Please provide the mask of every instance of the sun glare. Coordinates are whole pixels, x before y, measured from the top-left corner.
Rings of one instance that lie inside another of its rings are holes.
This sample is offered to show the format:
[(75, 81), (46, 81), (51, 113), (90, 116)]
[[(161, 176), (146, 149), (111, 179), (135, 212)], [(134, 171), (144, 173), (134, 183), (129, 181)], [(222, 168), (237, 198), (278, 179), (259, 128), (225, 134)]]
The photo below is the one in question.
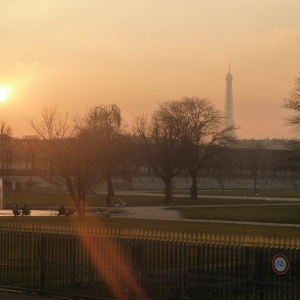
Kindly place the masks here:
[(4, 87), (0, 87), (0, 102), (4, 101), (7, 97), (8, 93), (6, 89)]

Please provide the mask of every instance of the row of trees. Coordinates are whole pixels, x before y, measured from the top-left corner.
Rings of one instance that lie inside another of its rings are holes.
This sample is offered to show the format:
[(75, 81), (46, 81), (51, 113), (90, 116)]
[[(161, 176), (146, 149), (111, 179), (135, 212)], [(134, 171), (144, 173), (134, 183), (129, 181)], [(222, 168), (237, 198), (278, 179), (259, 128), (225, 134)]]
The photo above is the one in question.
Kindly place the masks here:
[(150, 115), (137, 117), (134, 122), (129, 137), (122, 126), (122, 122), (120, 109), (115, 105), (101, 105), (89, 108), (83, 116), (78, 116), (71, 121), (67, 114), (61, 114), (55, 105), (43, 109), (38, 120), (30, 120), (30, 126), (38, 137), (43, 140), (43, 150), (52, 160), (57, 173), (63, 178), (80, 216), (84, 216), (85, 197), (92, 184), (99, 179), (99, 173), (106, 180), (108, 195), (114, 195), (112, 179), (116, 166), (120, 164), (121, 153), (125, 152), (130, 139), (135, 153), (140, 153), (144, 160), (164, 182), (166, 194), (165, 203), (171, 202), (171, 181), (183, 168), (187, 169), (193, 180), (191, 192), (193, 198), (197, 198), (197, 177), (206, 160), (215, 153), (218, 147), (223, 147), (232, 141), (232, 128), (223, 128), (223, 116), (207, 99), (191, 98), (185, 98), (179, 101), (168, 101), (163, 103)]
[(23, 136), (22, 139), (17, 139), (13, 137), (13, 131), (9, 125), (2, 121), (0, 124), (0, 154), (1, 158), (0, 163), (0, 169), (5, 170), (11, 170), (13, 167), (13, 165), (25, 163), (25, 169), (28, 170), (29, 168), (34, 171), (35, 165), (39, 157), (39, 161), (43, 160), (46, 169), (48, 162), (47, 163), (48, 157), (44, 156), (40, 151), (40, 139), (36, 136)]
[[(224, 128), (223, 115), (208, 100), (193, 97), (183, 99), (179, 101), (167, 101), (159, 105), (151, 114), (138, 116), (129, 131), (125, 132), (122, 122), (120, 109), (115, 105), (100, 105), (87, 109), (86, 114), (71, 119), (69, 115), (60, 113), (57, 106), (44, 107), (38, 119), (28, 121), (39, 142), (40, 151), (49, 161), (54, 173), (64, 180), (76, 207), (80, 217), (84, 217), (86, 194), (94, 183), (100, 180), (100, 176), (106, 180), (108, 194), (112, 196), (114, 192), (112, 182), (117, 166), (124, 164), (124, 152), (129, 151), (140, 156), (164, 182), (166, 194), (165, 199), (166, 204), (171, 201), (172, 178), (184, 169), (188, 172), (192, 179), (191, 198), (197, 198), (197, 178), (201, 169), (206, 168), (209, 162), (217, 169), (231, 170), (230, 164), (232, 155), (227, 146), (234, 142), (233, 135), (234, 128)], [(296, 88), (284, 102), (284, 106), (297, 112), (300, 107), (299, 91), (300, 79), (296, 80)], [(9, 138), (11, 134), (11, 129), (3, 123), (1, 134), (2, 169), (4, 165), (4, 151), (9, 148)], [(296, 126), (299, 131), (298, 118), (294, 116), (287, 119), (288, 125)], [(25, 142), (26, 149), (30, 150), (32, 140)], [(254, 167), (255, 175), (258, 169)]]
[(118, 150), (121, 146), (123, 134), (121, 123), (121, 116), (120, 109), (115, 105), (101, 105), (89, 108), (84, 116), (78, 116), (71, 121), (68, 114), (61, 114), (58, 110), (56, 105), (43, 108), (39, 120), (30, 120), (30, 126), (39, 138), (43, 140), (43, 150), (53, 161), (54, 172), (62, 178), (69, 191), (80, 218), (84, 218), (85, 206), (85, 198), (93, 183), (99, 180), (100, 173), (106, 181), (109, 196), (114, 194), (112, 180), (113, 169), (118, 159)]
[(192, 179), (191, 198), (197, 198), (197, 179), (200, 169), (204, 167), (206, 160), (215, 153), (217, 148), (227, 145), (233, 140), (232, 135), (234, 128), (223, 128), (223, 118), (221, 112), (215, 109), (213, 105), (205, 99), (195, 98), (185, 98), (180, 101), (170, 101), (160, 104), (151, 116), (141, 116), (136, 119), (133, 128), (133, 132), (144, 159), (153, 169), (158, 176), (164, 181), (166, 195), (165, 202), (171, 202), (172, 179), (185, 167)]
[[(293, 176), (293, 172), (291, 172), (293, 165), (289, 166), (289, 162), (287, 159), (291, 152), (287, 150), (288, 141), (280, 140), (240, 140), (228, 147), (219, 147), (214, 150), (214, 154), (204, 160), (197, 177), (213, 177), (221, 183), (232, 178), (252, 178), (259, 177), (280, 178)], [(2, 175), (7, 174), (7, 175), (20, 174), (31, 176), (37, 175), (42, 176), (52, 176), (54, 177), (60, 174), (53, 168), (53, 159), (43, 150), (45, 142), (35, 136), (25, 136), (19, 139), (7, 139), (14, 152), (10, 154), (7, 158), (4, 154), (5, 167), (6, 165), (6, 159), (10, 159), (10, 167), (0, 170)], [(118, 147), (123, 151), (113, 150), (119, 153), (113, 165), (112, 172), (113, 176), (121, 178), (127, 181), (129, 189), (132, 176), (157, 176), (152, 168), (142, 157), (140, 149), (136, 144), (135, 139), (130, 135), (127, 134), (122, 137), (122, 143), (118, 142)], [(186, 165), (178, 176), (190, 176)]]

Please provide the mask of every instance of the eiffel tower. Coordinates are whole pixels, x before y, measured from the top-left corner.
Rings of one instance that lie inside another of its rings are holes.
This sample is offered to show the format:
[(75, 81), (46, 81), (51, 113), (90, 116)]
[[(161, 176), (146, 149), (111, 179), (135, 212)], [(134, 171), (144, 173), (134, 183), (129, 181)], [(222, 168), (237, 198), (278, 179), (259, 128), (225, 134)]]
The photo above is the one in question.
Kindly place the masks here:
[[(232, 84), (233, 78), (230, 72), (230, 63), (229, 65), (229, 70), (227, 75), (226, 76), (226, 96), (225, 103), (224, 126), (225, 128), (231, 126), (231, 127), (235, 127), (234, 118), (233, 101), (232, 90)], [(232, 136), (236, 138), (237, 136), (235, 131), (234, 129), (231, 133)]]

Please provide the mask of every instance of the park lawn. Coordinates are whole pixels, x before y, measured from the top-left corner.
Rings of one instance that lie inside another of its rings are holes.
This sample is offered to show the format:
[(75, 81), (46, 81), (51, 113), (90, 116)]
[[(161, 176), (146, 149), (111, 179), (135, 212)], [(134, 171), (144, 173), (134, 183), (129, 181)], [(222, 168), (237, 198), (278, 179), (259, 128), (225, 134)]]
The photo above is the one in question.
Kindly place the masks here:
[(186, 219), (196, 219), (219, 220), (246, 221), (264, 222), (283, 223), (300, 224), (300, 205), (277, 205), (273, 206), (265, 205), (260, 205), (258, 206), (248, 206), (238, 207), (234, 206), (230, 207), (202, 207), (178, 208), (179, 210)]
[[(68, 193), (38, 194), (40, 193), (28, 193), (11, 192), (7, 193), (4, 193), (3, 200), (3, 207), (10, 208), (14, 202), (21, 206), (25, 203), (29, 206), (56, 206), (58, 207), (62, 205), (68, 206), (73, 205), (72, 199)], [(278, 203), (278, 201), (266, 200), (233, 199), (211, 198), (205, 198), (191, 199), (188, 197), (185, 196), (181, 197), (174, 197), (172, 200), (171, 206), (186, 205), (208, 205), (229, 204), (268, 203)], [(120, 198), (126, 203), (126, 207), (156, 206), (163, 206), (165, 205), (163, 196), (150, 196), (145, 195), (141, 196), (137, 195), (117, 195), (112, 198), (112, 203), (116, 201)], [(86, 198), (86, 205), (92, 207), (101, 207), (105, 206), (105, 202), (106, 195), (101, 194), (90, 196), (89, 194)]]
[[(198, 190), (198, 195), (222, 196), (235, 196), (252, 197), (256, 196), (260, 197), (281, 198), (300, 198), (300, 190), (260, 190), (256, 193), (255, 194), (253, 190), (226, 190), (223, 192), (220, 190)], [(189, 195), (189, 191), (188, 190), (184, 190), (182, 191), (178, 191), (177, 193), (185, 195)]]
[[(171, 231), (192, 232), (228, 234), (291, 237), (296, 238), (300, 237), (299, 228), (274, 227), (243, 225), (202, 223), (196, 222), (149, 220), (142, 220), (122, 218), (86, 217), (83, 224), (91, 226), (103, 226), (109, 228), (126, 229), (164, 230)], [(264, 206), (255, 207), (235, 207), (209, 208), (183, 207), (179, 208), (185, 218), (215, 219), (244, 220), (266, 222), (300, 223), (300, 206)], [(60, 205), (73, 205), (69, 194), (65, 194), (9, 193), (4, 193), (4, 202), (9, 208), (12, 201), (21, 205), (26, 202), (29, 205), (43, 205), (47, 206)], [(184, 196), (173, 198), (172, 207), (183, 205), (225, 205), (244, 204), (287, 203), (283, 201), (238, 199), (205, 198), (201, 198), (194, 200)], [(164, 205), (164, 196), (158, 196), (118, 195), (111, 200), (113, 202), (120, 198), (127, 203), (124, 208), (138, 206), (159, 206)], [(36, 222), (39, 224), (75, 224), (76, 217), (67, 218), (45, 217), (31, 217), (23, 218), (1, 217), (0, 224), (4, 222)], [(86, 202), (89, 206), (98, 207), (103, 207), (105, 204), (105, 195), (87, 196)]]
[(289, 238), (300, 238), (299, 228), (291, 227), (263, 226), (259, 225), (255, 226), (251, 225), (225, 224), (207, 223), (187, 221), (148, 220), (133, 219), (118, 217), (117, 218), (113, 217), (108, 218), (104, 217), (86, 217), (84, 221), (79, 223), (76, 216), (67, 218), (63, 217), (22, 217), (24, 218), (4, 217), (0, 218), (0, 227), (9, 224), (22, 224), (29, 222), (37, 226), (50, 225), (65, 225), (70, 227), (77, 226), (89, 226), (99, 228), (116, 229), (114, 230), (126, 229), (131, 230), (158, 231), (179, 232), (207, 234), (233, 235), (274, 237)]
[[(14, 202), (21, 206), (25, 203), (31, 206), (58, 206), (58, 207), (62, 205), (67, 206), (73, 205), (73, 202), (69, 194), (70, 193), (52, 193), (48, 194), (32, 193), (28, 193), (10, 192), (4, 194), (3, 199), (3, 206), (10, 207)], [(140, 196), (130, 196), (116, 196), (111, 198), (112, 203), (116, 201), (121, 198), (126, 202), (126, 206), (133, 204), (135, 206), (154, 206), (163, 205), (164, 197)], [(102, 207), (106, 206), (106, 194), (98, 194), (96, 195), (86, 195), (86, 205), (92, 207)]]

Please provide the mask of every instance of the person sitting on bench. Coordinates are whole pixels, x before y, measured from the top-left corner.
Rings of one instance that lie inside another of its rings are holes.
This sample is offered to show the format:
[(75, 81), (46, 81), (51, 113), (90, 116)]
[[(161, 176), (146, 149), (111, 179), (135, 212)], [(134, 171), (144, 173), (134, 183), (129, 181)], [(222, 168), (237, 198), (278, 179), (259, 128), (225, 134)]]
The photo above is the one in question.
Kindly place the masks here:
[(66, 210), (64, 206), (62, 206), (59, 208), (58, 215), (59, 216), (64, 215), (65, 217), (66, 213)]
[(17, 204), (13, 204), (12, 207), (12, 212), (14, 216), (14, 217), (18, 217), (20, 214), (19, 210), (18, 209), (18, 205)]
[(118, 202), (116, 202), (114, 206), (117, 208), (119, 207), (123, 207), (125, 204), (123, 200), (121, 199), (119, 199)]
[(23, 208), (22, 209), (22, 216), (30, 216), (31, 210), (30, 211), (27, 205), (28, 204), (24, 204)]

